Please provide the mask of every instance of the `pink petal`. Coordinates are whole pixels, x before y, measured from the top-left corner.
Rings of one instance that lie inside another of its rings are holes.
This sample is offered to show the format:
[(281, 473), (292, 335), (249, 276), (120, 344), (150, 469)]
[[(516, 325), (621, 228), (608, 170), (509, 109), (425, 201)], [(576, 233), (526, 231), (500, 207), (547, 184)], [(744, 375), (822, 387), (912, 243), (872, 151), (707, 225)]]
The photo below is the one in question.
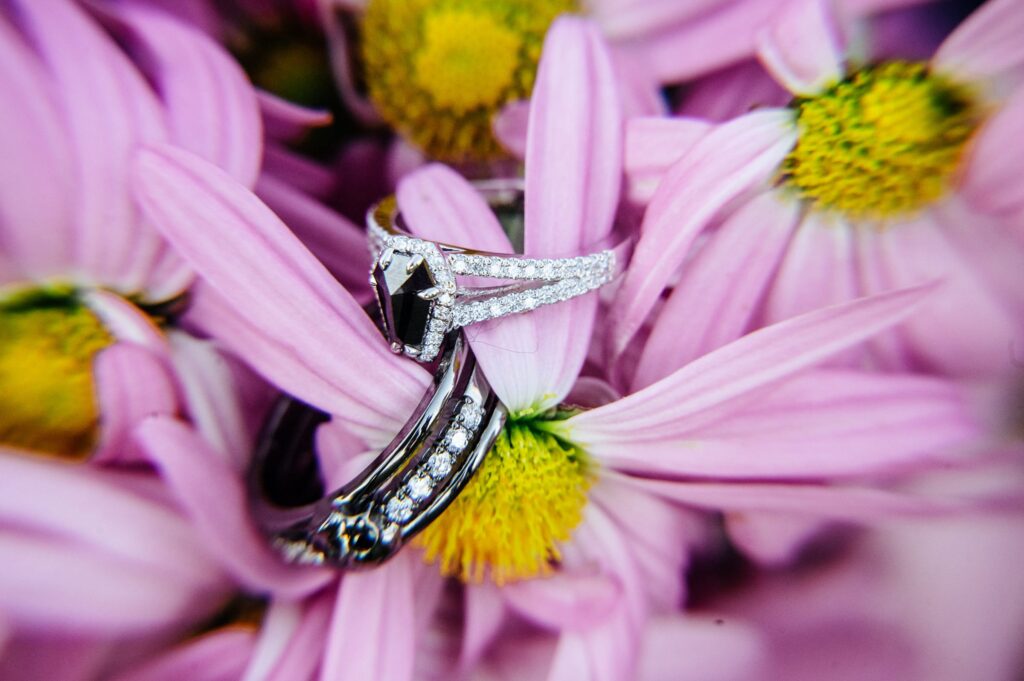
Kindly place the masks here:
[(753, 54), (756, 34), (777, 16), (779, 3), (760, 0), (739, 0), (726, 3), (718, 3), (717, 7), (689, 20), (663, 26), (659, 30), (616, 42), (617, 50), (625, 51), (647, 60), (655, 77), (662, 83), (678, 83), (729, 65)]
[(416, 634), (414, 627), (410, 626), (413, 616), (413, 561), (420, 559), (406, 550), (374, 571), (348, 573), (342, 580), (328, 638), (320, 675), (322, 681), (344, 678), (400, 681), (412, 679)]
[(95, 376), (101, 416), (101, 439), (94, 456), (97, 461), (110, 462), (114, 461), (125, 462), (139, 459), (139, 454), (132, 439), (132, 431), (137, 424), (148, 416), (174, 414), (177, 409), (177, 398), (175, 386), (162, 357), (140, 346), (130, 343), (120, 342), (102, 351), (95, 360)]
[(507, 105), (493, 118), (492, 129), (495, 136), (509, 153), (521, 159), (526, 155), (528, 123), (530, 107), (529, 100), (514, 101)]
[(227, 51), (203, 32), (164, 13), (139, 4), (114, 5), (113, 10), (127, 25), (141, 54), (140, 59), (156, 86), (164, 103), (172, 141), (218, 165), (246, 186), (252, 186), (259, 171), (262, 153), (263, 130), (255, 91), (241, 67)]
[(164, 505), (130, 491), (132, 483), (138, 481), (138, 475), (103, 471), (20, 456), (11, 451), (0, 450), (0, 520), (5, 528), (23, 527), (35, 536), (53, 541), (56, 548), (74, 545), (106, 555), (113, 561), (143, 565), (158, 575), (193, 584), (214, 583), (219, 580), (219, 570), (197, 539), (185, 519)]
[(976, 207), (985, 212), (997, 215), (1015, 215), (1024, 210), (1024, 194), (1019, 179), (1024, 171), (1024, 161), (1019, 154), (1007, 152), (1007, 145), (1024, 138), (1024, 86), (993, 115), (977, 133), (970, 147), (963, 173), (963, 193)]
[(83, 302), (98, 316), (107, 330), (120, 341), (130, 342), (145, 348), (157, 354), (166, 354), (168, 350), (167, 339), (163, 332), (149, 316), (127, 299), (103, 289), (90, 289), (82, 293)]
[(62, 681), (90, 681), (96, 678), (99, 669), (110, 662), (110, 643), (93, 640), (95, 636), (78, 637), (74, 635), (56, 635), (52, 632), (22, 632), (12, 637), (0, 656), (0, 679), (58, 679)]
[(249, 462), (253, 439), (247, 429), (237, 385), (231, 368), (212, 342), (195, 338), (183, 332), (173, 332), (170, 336), (175, 374), (181, 388), (186, 418), (218, 454), (238, 473), (243, 473)]
[(609, 574), (615, 576), (623, 587), (623, 597), (618, 600), (617, 606), (584, 630), (570, 630), (560, 636), (549, 679), (620, 679), (629, 678), (635, 665), (639, 650), (641, 629), (646, 617), (646, 605), (644, 601), (641, 574), (629, 549), (629, 538), (623, 534), (606, 512), (595, 503), (587, 507), (584, 523), (576, 531), (577, 546)]
[(670, 113), (667, 99), (662, 89), (662, 85), (651, 71), (646, 60), (634, 54), (612, 49), (613, 65), (620, 91), (624, 118), (666, 116)]
[(256, 193), (289, 227), (300, 240), (350, 293), (368, 301), (372, 294), (366, 282), (371, 263), (367, 248), (365, 231), (320, 203), (299, 191), (296, 186), (263, 174), (257, 184)]
[(904, 318), (918, 307), (934, 287), (921, 287), (866, 298), (814, 312), (756, 331), (698, 359), (651, 386), (611, 404), (579, 414), (561, 423), (569, 440), (582, 445), (603, 436), (633, 436), (655, 423), (678, 434), (706, 420), (711, 415), (758, 390), (782, 380), (868, 338)]
[(686, 568), (691, 548), (704, 540), (707, 533), (706, 520), (701, 514), (672, 504), (633, 483), (632, 479), (606, 469), (591, 492), (592, 501), (613, 524), (628, 548), (639, 577), (632, 587), (640, 590), (654, 610), (675, 610), (683, 602), (685, 585), (679, 578)]
[(791, 0), (771, 26), (758, 34), (757, 42), (760, 59), (777, 80), (791, 92), (798, 95), (812, 95), (820, 92), (829, 85), (840, 80), (844, 72), (844, 46), (840, 28), (827, 0)]
[(699, 679), (703, 681), (736, 681), (762, 678), (765, 653), (764, 634), (755, 627), (736, 618), (728, 619), (688, 613), (680, 613), (653, 619), (645, 630), (640, 665), (636, 678), (646, 681), (677, 681), (681, 679)]
[(509, 607), (538, 625), (557, 630), (580, 630), (590, 628), (594, 623), (603, 619), (620, 605), (621, 585), (607, 575), (597, 574), (558, 572), (552, 576), (524, 581), (506, 586), (501, 590)]
[[(882, 286), (904, 286), (940, 278), (941, 286), (933, 299), (896, 331), (907, 343), (913, 367), (923, 366), (947, 374), (961, 376), (998, 376), (1011, 369), (1014, 363), (1012, 348), (1024, 339), (1024, 323), (1008, 304), (1009, 300), (990, 289), (986, 281), (945, 238), (944, 231), (931, 216), (893, 226), (883, 233), (865, 233), (859, 237), (862, 261), (873, 260), (885, 273)], [(878, 284), (865, 279), (866, 292), (872, 292)]]
[(831, 529), (829, 524), (818, 519), (801, 515), (770, 513), (760, 513), (752, 515), (731, 513), (724, 516), (725, 530), (734, 546), (749, 559), (763, 566), (781, 568), (792, 566), (800, 557), (801, 550), (816, 537)]
[(0, 551), (5, 557), (4, 571), (0, 581), (0, 606), (10, 618), (29, 628), (42, 628), (52, 632), (97, 632), (109, 635), (132, 636), (149, 631), (200, 622), (213, 614), (229, 596), (228, 584), (189, 582), (156, 568), (97, 551), (88, 547), (56, 541), (51, 538), (2, 530), (0, 534)]
[(642, 204), (650, 201), (666, 172), (706, 134), (710, 131), (711, 125), (706, 121), (692, 118), (644, 117), (629, 119), (626, 128), (624, 160), (624, 167), (630, 186), (629, 195), (632, 200)]
[(397, 199), (403, 215), (416, 235), (427, 239), (451, 243), (456, 245), (479, 250), (509, 253), (513, 252), (512, 246), (494, 213), (479, 193), (462, 177), (446, 166), (437, 163), (423, 167), (405, 177), (398, 185)]
[(775, 81), (758, 61), (748, 60), (722, 70), (717, 71), (692, 83), (686, 88), (684, 98), (674, 111), (675, 116), (694, 116), (716, 122), (724, 122), (754, 110), (766, 107), (784, 107), (793, 96)]
[(797, 202), (770, 190), (744, 205), (713, 234), (695, 259), (690, 262), (655, 322), (642, 354), (633, 385), (634, 391), (647, 386), (668, 375), (691, 361), (740, 337), (746, 330), (790, 237), (801, 205)]
[(195, 639), (149, 661), (141, 667), (113, 677), (113, 681), (179, 681), (184, 678), (193, 681), (235, 681), (240, 678), (253, 651), (255, 635), (252, 629), (237, 627), (218, 630)]
[[(286, 148), (271, 144), (265, 147), (261, 179), (267, 177), (300, 188), (303, 194), (322, 200), (333, 198), (342, 180), (350, 191), (352, 178), (339, 178), (340, 169), (329, 168), (307, 157), (302, 156)], [(361, 144), (355, 143), (342, 152), (347, 155), (353, 147), (360, 148), (367, 147), (376, 152), (375, 146), (365, 141)], [(361, 163), (365, 160), (360, 157), (358, 165), (364, 168), (372, 161)], [(344, 162), (338, 162), (339, 167), (344, 167)]]
[(261, 655), (272, 653), (281, 643), (271, 640), (271, 636), (284, 633), (277, 625), (276, 616), (281, 607), (290, 609), (289, 605), (272, 604), (264, 623), (258, 645), (243, 681), (293, 681), (297, 679), (312, 679), (323, 655), (329, 623), (335, 600), (330, 590), (303, 601), (296, 628), (289, 638), (284, 642), (284, 647), (279, 656), (274, 656), (274, 666), (268, 673), (264, 673)]
[(599, 0), (593, 3), (593, 15), (605, 34), (614, 39), (647, 36), (667, 26), (688, 21), (713, 8), (718, 4), (715, 0), (691, 0), (683, 3), (678, 0)]
[(1024, 9), (1017, 0), (990, 0), (977, 9), (948, 36), (933, 57), (932, 64), (935, 70), (953, 76), (959, 81), (967, 84), (1003, 79), (1008, 79), (1001, 89), (997, 82), (994, 94), (998, 95), (1006, 87), (1021, 83), (1024, 65), (1024, 43), (1019, 39), (1024, 30)]
[(854, 227), (810, 210), (804, 216), (786, 252), (772, 286), (766, 305), (766, 318), (771, 322), (783, 320), (824, 307), (848, 301), (858, 297), (857, 266), (854, 251)]
[[(594, 25), (580, 19), (564, 17), (556, 21), (548, 33), (531, 101), (526, 157), (525, 234), (525, 253), (534, 256), (560, 256), (589, 252), (612, 231), (622, 179), (623, 127), (621, 105), (607, 49)], [(531, 313), (539, 338), (562, 339), (560, 343), (537, 352), (537, 344), (528, 348), (534, 361), (521, 367), (521, 384), (531, 386), (532, 407), (543, 408), (557, 403), (568, 393), (585, 359), (596, 308), (596, 296), (591, 294), (582, 298)]]
[(47, 75), (4, 18), (0, 15), (0, 92), (4, 92), (4, 104), (0, 109), (0, 211), (0, 244), (6, 255), (16, 262), (22, 274), (41, 278), (57, 274), (69, 267), (72, 241), (70, 208), (68, 198), (73, 180), (66, 130), (47, 88)]
[(952, 197), (932, 211), (935, 220), (939, 223), (941, 232), (951, 248), (963, 259), (965, 266), (981, 279), (992, 293), (1019, 318), (1024, 319), (1024, 294), (1020, 264), (1024, 258), (1024, 233), (1018, 235), (1002, 218), (979, 215), (975, 209), (959, 197)]
[[(258, 199), (215, 167), (187, 153), (165, 147), (140, 154), (137, 165), (137, 195), (152, 219), (220, 296), (231, 301), (239, 320), (260, 338), (248, 340), (234, 335), (235, 351), (278, 386), (331, 413), (374, 419), (395, 433), (421, 397), (428, 378), (419, 367), (394, 357), (363, 310), (286, 227)], [(313, 395), (308, 381), (296, 379), (295, 368), (302, 372), (299, 376), (321, 381)], [(246, 344), (255, 343), (260, 352), (249, 354)], [(368, 383), (376, 386), (372, 392), (363, 389)]]
[(311, 128), (329, 125), (333, 118), (330, 111), (321, 109), (311, 109), (281, 98), (267, 91), (259, 90), (256, 95), (267, 139), (278, 141), (291, 141), (303, 135)]
[(286, 565), (280, 556), (273, 552), (248, 513), (247, 495), (240, 478), (217, 453), (194, 432), (181, 422), (165, 417), (156, 417), (145, 422), (137, 429), (137, 437), (146, 454), (159, 469), (164, 479), (192, 520), (193, 526), (208, 548), (234, 576), (240, 583), (257, 592), (272, 591), (280, 596), (293, 598), (307, 594), (320, 587), (333, 576), (330, 572)]
[(487, 649), (496, 639), (505, 621), (506, 609), (502, 593), (498, 587), (486, 583), (464, 590), (465, 610), (465, 621), (461, 638), (459, 670), (475, 669)]
[(556, 21), (548, 33), (531, 101), (526, 160), (525, 252), (530, 255), (545, 256), (574, 255), (580, 247), (598, 242), (611, 231), (618, 200), (622, 168), (623, 127), (621, 108), (606, 46), (593, 25), (581, 19), (563, 17)]
[(630, 478), (628, 483), (653, 494), (701, 509), (738, 514), (770, 513), (796, 515), (821, 519), (860, 523), (878, 522), (901, 516), (913, 517), (918, 516), (930, 517), (961, 510), (963, 505), (951, 500), (860, 486), (817, 483), (801, 483), (676, 481)]
[(795, 141), (797, 132), (790, 128), (791, 114), (783, 109), (753, 113), (716, 128), (697, 143), (666, 174), (648, 208), (641, 230), (641, 236), (619, 293), (613, 313), (612, 353), (617, 356), (640, 327), (660, 295), (687, 255), (695, 237), (709, 225), (723, 207), (750, 188), (770, 178)]
[(576, 440), (609, 466), (646, 475), (693, 476), (745, 479), (764, 479), (852, 476), (904, 470), (924, 464), (948, 462), (963, 457), (965, 450), (981, 436), (981, 427), (974, 420), (962, 394), (953, 384), (935, 379), (873, 375), (854, 372), (821, 370), (801, 375), (781, 385), (722, 420), (692, 429), (671, 421), (671, 413), (606, 427), (596, 438), (589, 433)]
[(97, 28), (75, 3), (64, 0), (17, 1), (18, 14), (49, 67), (58, 89), (57, 96), (62, 103), (77, 173), (74, 214), (77, 218), (75, 249), (77, 263), (91, 280), (113, 286), (127, 293), (141, 290), (146, 272), (143, 254), (157, 250), (158, 236), (141, 226), (127, 189), (129, 158), (137, 144), (165, 140), (166, 130), (158, 102), (140, 74), (111, 41)]

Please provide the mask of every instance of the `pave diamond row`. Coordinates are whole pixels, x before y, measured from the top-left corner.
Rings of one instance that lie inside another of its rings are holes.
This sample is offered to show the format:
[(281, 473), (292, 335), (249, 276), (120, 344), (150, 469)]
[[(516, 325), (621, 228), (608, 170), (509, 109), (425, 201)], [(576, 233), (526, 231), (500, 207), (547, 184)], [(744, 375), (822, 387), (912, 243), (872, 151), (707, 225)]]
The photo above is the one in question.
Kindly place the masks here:
[(439, 435), (431, 451), (415, 469), (407, 474), (403, 482), (396, 491), (389, 496), (384, 504), (384, 514), (390, 522), (383, 530), (385, 538), (389, 538), (399, 531), (401, 525), (410, 519), (417, 508), (429, 500), (436, 487), (447, 478), (454, 468), (457, 459), (475, 439), (483, 418), (483, 409), (469, 397), (459, 407), (456, 419)]
[(454, 309), (453, 327), (460, 327), (509, 315), (527, 312), (540, 306), (559, 303), (584, 294), (599, 288), (613, 278), (614, 259), (610, 259), (605, 269), (588, 271), (586, 277), (574, 277), (560, 280), (553, 283), (524, 291), (520, 291), (473, 302), (458, 302)]
[(461, 254), (451, 254), (447, 256), (449, 266), (455, 274), (514, 280), (533, 280), (556, 281), (564, 279), (590, 277), (593, 273), (611, 270), (614, 254), (610, 251), (604, 251), (593, 255), (568, 258), (552, 259), (506, 258), (496, 256)]

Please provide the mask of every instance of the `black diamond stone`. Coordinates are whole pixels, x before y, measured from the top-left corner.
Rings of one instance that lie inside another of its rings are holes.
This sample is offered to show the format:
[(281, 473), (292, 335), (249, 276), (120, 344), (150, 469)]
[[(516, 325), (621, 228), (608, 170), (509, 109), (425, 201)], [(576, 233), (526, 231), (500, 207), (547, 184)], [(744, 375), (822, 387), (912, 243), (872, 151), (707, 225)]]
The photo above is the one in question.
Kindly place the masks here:
[(417, 294), (435, 286), (435, 282), (425, 262), (421, 262), (410, 270), (410, 263), (422, 256), (400, 252), (394, 252), (386, 269), (378, 262), (373, 271), (376, 293), (382, 314), (388, 342), (419, 347), (422, 343), (429, 320), (431, 302), (420, 298)]

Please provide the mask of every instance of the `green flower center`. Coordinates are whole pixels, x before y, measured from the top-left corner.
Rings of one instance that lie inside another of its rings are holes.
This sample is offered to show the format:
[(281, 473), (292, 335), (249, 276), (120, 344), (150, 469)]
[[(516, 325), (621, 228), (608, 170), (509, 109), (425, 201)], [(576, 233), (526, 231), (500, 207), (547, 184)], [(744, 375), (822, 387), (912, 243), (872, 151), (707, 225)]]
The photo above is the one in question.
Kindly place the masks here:
[(583, 450), (542, 430), (534, 420), (511, 421), (505, 427), (472, 480), (451, 505), (415, 541), (425, 549), (427, 561), (437, 561), (443, 574), (471, 582), (480, 582), (486, 577), (500, 584), (547, 574), (551, 571), (551, 562), (561, 559), (557, 543), (567, 541), (581, 520), (591, 482), (590, 467)]
[(819, 209), (837, 211), (851, 218), (877, 220), (913, 213), (946, 194), (967, 142), (979, 124), (979, 113), (965, 90), (928, 71), (926, 64), (893, 61), (861, 69), (819, 95), (794, 101), (800, 139), (783, 164), (783, 182)]
[(93, 359), (98, 352), (113, 343), (113, 339), (98, 318), (69, 291), (53, 289), (27, 289), (0, 298), (0, 443), (74, 459), (85, 458), (94, 446), (97, 433), (98, 415), (92, 369)]
[(578, 9), (574, 0), (370, 0), (363, 19), (362, 54), (369, 94), (385, 120), (432, 157), (449, 161), (487, 160), (503, 156), (503, 151), (491, 132), (491, 120), (507, 103), (530, 96), (546, 30), (557, 15)]

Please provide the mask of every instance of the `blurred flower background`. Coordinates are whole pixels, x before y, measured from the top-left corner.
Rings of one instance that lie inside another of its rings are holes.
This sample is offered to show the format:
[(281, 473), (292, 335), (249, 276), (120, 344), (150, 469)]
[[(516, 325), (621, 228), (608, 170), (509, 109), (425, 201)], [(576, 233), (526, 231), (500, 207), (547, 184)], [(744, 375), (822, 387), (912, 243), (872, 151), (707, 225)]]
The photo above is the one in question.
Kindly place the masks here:
[[(88, 0), (0, 0), (0, 679), (159, 681), (543, 679), (1021, 681), (1024, 668), (1024, 44), (1024, 5), (1018, 0)], [(392, 193), (416, 235), (485, 250), (542, 256), (587, 253), (616, 226), (633, 233), (637, 246), (624, 278), (598, 294), (466, 329), (470, 344), (511, 417), (472, 483), (430, 528), (386, 565), (356, 573), (287, 564), (272, 550), (250, 514), (245, 481), (267, 410), (286, 393), (330, 415), (315, 436), (322, 479), (329, 489), (347, 482), (399, 431), (430, 381), (428, 371), (390, 352), (363, 306), (371, 301), (365, 210)], [(522, 233), (507, 233), (470, 181), (522, 176), (526, 190)]]

